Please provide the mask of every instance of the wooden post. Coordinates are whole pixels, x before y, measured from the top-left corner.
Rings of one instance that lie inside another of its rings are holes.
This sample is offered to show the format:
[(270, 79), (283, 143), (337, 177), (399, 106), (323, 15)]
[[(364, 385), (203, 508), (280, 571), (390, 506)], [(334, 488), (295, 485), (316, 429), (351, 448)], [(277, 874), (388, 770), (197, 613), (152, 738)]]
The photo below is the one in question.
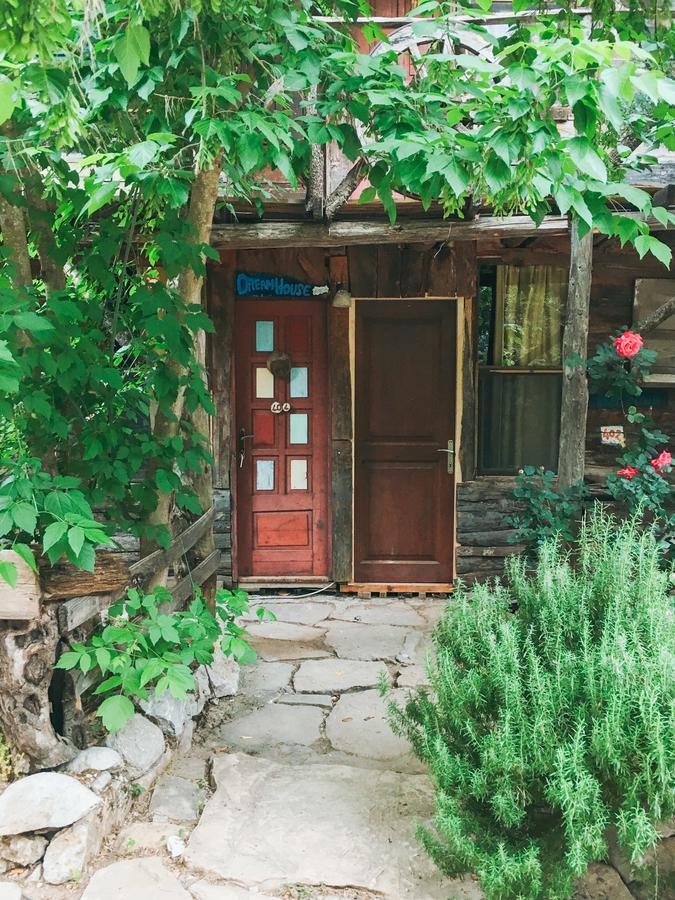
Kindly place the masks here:
[(563, 374), (559, 452), (558, 482), (561, 488), (569, 487), (583, 480), (585, 464), (585, 451), (588, 402), (588, 386), (585, 368), (578, 360), (586, 360), (589, 323), (589, 314), (592, 271), (593, 235), (591, 230), (583, 237), (579, 237), (577, 221), (571, 223), (571, 239), (569, 285), (562, 348)]

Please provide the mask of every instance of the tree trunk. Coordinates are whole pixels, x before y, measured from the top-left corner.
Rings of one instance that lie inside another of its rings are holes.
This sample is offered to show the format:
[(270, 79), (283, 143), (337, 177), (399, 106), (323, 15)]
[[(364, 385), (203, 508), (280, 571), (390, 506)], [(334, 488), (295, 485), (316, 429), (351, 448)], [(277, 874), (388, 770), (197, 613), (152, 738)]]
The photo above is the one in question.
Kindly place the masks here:
[(59, 639), (55, 613), (57, 608), (53, 604), (44, 608), (40, 618), (20, 625), (0, 623), (0, 728), (12, 752), (16, 768), (23, 772), (55, 767), (72, 759), (78, 750), (56, 734), (50, 719), (49, 687)]
[[(221, 160), (217, 157), (212, 168), (198, 172), (192, 188), (187, 220), (192, 226), (196, 243), (208, 243), (218, 194)], [(181, 387), (170, 410), (157, 409), (154, 422), (153, 435), (158, 440), (164, 443), (177, 435), (184, 406), (184, 391)], [(203, 276), (199, 275), (191, 268), (186, 268), (177, 278), (177, 289), (185, 308), (193, 304), (201, 303)], [(157, 506), (147, 518), (147, 525), (170, 527), (173, 494), (159, 493)], [(145, 556), (157, 549), (156, 541), (143, 539), (141, 543), (141, 555)], [(166, 364), (179, 379), (185, 375), (185, 370), (177, 361), (170, 359)], [(155, 576), (149, 587), (166, 583), (167, 573), (165, 568)], [(156, 464), (150, 466), (148, 476), (154, 485)]]
[(11, 205), (0, 193), (0, 229), (4, 246), (9, 250), (11, 261), (15, 267), (14, 285), (17, 289), (21, 287), (29, 287), (32, 283), (32, 278), (27, 236), (25, 216), (22, 207)]
[(574, 220), (571, 225), (571, 251), (568, 295), (562, 347), (563, 371), (558, 479), (559, 487), (568, 488), (584, 479), (586, 430), (588, 405), (588, 385), (584, 363), (586, 359), (589, 322), (590, 295), (592, 275), (593, 232), (589, 231), (584, 237), (579, 237), (578, 224)]

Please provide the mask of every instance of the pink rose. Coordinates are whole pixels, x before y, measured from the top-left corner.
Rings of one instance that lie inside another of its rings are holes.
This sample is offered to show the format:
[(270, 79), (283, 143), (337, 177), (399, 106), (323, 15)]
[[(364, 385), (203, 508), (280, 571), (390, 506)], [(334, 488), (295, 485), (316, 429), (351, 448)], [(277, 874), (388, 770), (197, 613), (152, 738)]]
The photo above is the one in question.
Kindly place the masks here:
[(613, 340), (613, 344), (619, 356), (629, 359), (635, 357), (644, 346), (644, 342), (641, 335), (630, 331), (626, 331)]
[(628, 480), (632, 480), (633, 476), (639, 475), (639, 470), (636, 468), (631, 466), (627, 466), (622, 469), (617, 471), (618, 476), (626, 478)]
[(672, 465), (672, 457), (670, 452), (664, 450), (655, 458), (650, 461), (650, 466), (657, 472), (661, 473)]

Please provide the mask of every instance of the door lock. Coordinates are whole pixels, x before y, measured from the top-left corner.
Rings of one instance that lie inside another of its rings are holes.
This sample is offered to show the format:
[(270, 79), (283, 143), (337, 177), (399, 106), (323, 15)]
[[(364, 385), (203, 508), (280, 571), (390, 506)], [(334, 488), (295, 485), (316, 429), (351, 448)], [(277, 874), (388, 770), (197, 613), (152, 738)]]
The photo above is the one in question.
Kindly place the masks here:
[(455, 468), (455, 456), (454, 441), (450, 439), (447, 444), (447, 448), (438, 448), (437, 452), (447, 453), (447, 474), (454, 474)]
[(253, 440), (254, 434), (252, 433), (247, 433), (243, 427), (239, 429), (238, 438), (238, 446), (239, 464), (239, 468), (243, 468), (246, 451), (246, 440)]

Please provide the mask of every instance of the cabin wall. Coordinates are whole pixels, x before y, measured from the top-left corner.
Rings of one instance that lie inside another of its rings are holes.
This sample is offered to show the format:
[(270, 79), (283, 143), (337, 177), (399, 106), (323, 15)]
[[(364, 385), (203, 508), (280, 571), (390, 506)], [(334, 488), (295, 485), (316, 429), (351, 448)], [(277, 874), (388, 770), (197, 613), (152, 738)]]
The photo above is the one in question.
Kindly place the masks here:
[[(567, 265), (569, 261), (568, 240), (563, 238), (530, 238), (516, 246), (506, 239), (448, 245), (387, 245), (340, 248), (294, 248), (230, 251), (221, 255), (221, 264), (209, 266), (208, 305), (217, 330), (209, 339), (209, 371), (217, 412), (213, 425), (217, 514), (216, 544), (224, 552), (220, 573), (228, 579), (232, 572), (232, 472), (236, 463), (231, 442), (233, 398), (232, 391), (232, 342), (234, 311), (234, 275), (237, 270), (285, 275), (318, 285), (329, 283), (333, 291), (339, 282), (349, 288), (354, 297), (462, 297), (457, 380), (461, 381), (459, 452), (460, 476), (457, 489), (457, 574), (472, 582), (502, 572), (505, 557), (517, 549), (510, 541), (511, 531), (503, 520), (514, 508), (511, 492), (515, 480), (509, 477), (475, 476), (477, 385), (476, 352), (477, 330), (477, 273), (480, 262)], [(331, 386), (332, 527), (334, 540), (333, 569), (336, 580), (351, 581), (352, 435), (352, 378), (350, 352), (350, 310), (329, 307), (329, 367)], [(631, 325), (635, 278), (672, 278), (656, 260), (640, 260), (632, 250), (620, 248), (617, 242), (597, 239), (594, 256), (589, 351), (622, 327)], [(621, 423), (621, 410), (594, 403), (588, 413), (587, 470), (599, 478), (602, 468), (612, 464), (619, 448), (605, 448), (600, 443), (600, 425)], [(658, 389), (664, 405), (654, 409), (654, 417), (665, 431), (675, 433), (675, 390)]]

